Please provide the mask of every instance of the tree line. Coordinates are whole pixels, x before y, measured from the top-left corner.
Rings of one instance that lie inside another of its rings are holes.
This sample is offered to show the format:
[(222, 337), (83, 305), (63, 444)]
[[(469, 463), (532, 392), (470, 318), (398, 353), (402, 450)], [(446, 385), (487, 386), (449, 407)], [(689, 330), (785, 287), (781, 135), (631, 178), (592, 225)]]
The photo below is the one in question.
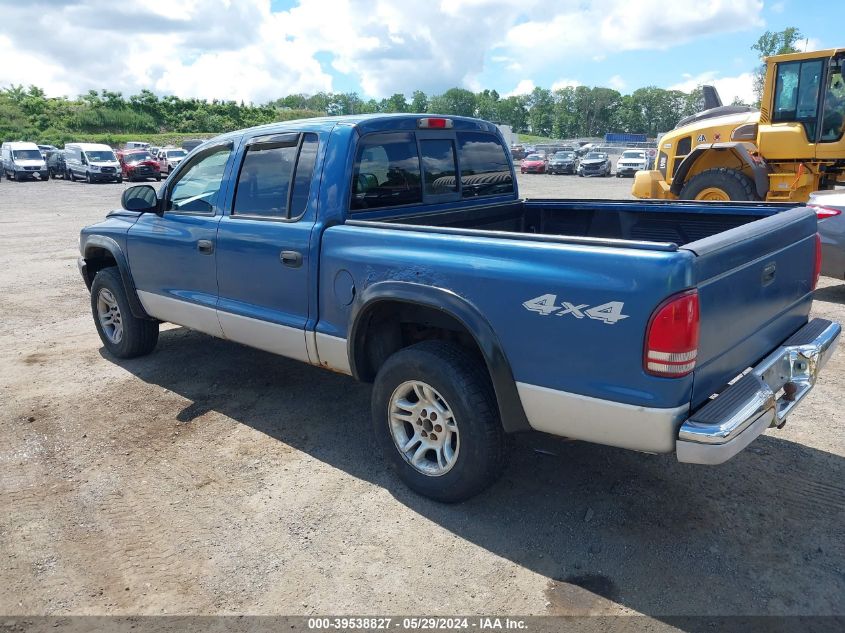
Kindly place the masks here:
[(9, 140), (25, 138), (55, 144), (101, 135), (152, 134), (213, 134), (271, 122), (313, 116), (405, 112), (434, 113), (477, 117), (512, 126), (515, 132), (559, 138), (600, 136), (609, 131), (645, 133), (650, 136), (671, 129), (680, 118), (701, 108), (701, 90), (686, 93), (654, 87), (640, 88), (628, 96), (610, 88), (578, 86), (553, 90), (537, 87), (530, 94), (502, 97), (494, 89), (475, 93), (462, 88), (452, 88), (441, 94), (429, 96), (421, 91), (415, 91), (410, 99), (398, 93), (381, 100), (363, 99), (355, 93), (325, 93), (292, 95), (259, 105), (216, 100), (184, 99), (174, 96), (160, 97), (147, 89), (126, 98), (119, 92), (105, 90), (89, 92), (76, 98), (49, 97), (38, 87), (11, 86), (0, 90), (0, 139)]

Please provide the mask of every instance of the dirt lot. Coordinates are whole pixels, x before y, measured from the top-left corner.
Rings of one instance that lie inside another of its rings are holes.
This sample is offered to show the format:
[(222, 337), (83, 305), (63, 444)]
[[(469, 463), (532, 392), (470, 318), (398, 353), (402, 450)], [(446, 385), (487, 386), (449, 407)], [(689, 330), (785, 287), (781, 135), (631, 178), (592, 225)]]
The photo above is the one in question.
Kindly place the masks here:
[[(76, 269), (78, 229), (117, 205), (121, 185), (1, 182), (0, 191), (0, 614), (347, 613), (436, 614), (464, 613), (529, 614), (643, 613), (656, 618), (676, 614), (841, 614), (845, 612), (845, 351), (839, 349), (816, 389), (782, 431), (770, 431), (739, 457), (720, 467), (681, 466), (670, 456), (652, 456), (580, 443), (544, 443), (554, 454), (535, 452), (535, 440), (521, 440), (503, 480), (490, 491), (463, 505), (445, 506), (414, 496), (385, 471), (368, 437), (369, 388), (350, 379), (175, 327), (167, 327), (153, 356), (119, 363), (104, 354), (91, 319), (88, 296)], [(627, 197), (631, 180), (524, 176), (521, 192), (532, 197)], [(818, 293), (813, 314), (845, 321), (845, 283), (825, 278)]]

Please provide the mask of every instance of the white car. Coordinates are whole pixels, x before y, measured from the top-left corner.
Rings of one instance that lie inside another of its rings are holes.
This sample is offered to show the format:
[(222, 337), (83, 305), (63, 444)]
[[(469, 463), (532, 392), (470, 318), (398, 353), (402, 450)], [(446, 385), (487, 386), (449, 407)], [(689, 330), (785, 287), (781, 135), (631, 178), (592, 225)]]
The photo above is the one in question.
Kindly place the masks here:
[(620, 177), (629, 175), (633, 177), (636, 171), (647, 170), (649, 161), (647, 151), (643, 149), (627, 149), (621, 155), (616, 164), (616, 176)]
[(187, 154), (187, 150), (176, 148), (161, 148), (156, 157), (161, 173), (169, 173), (178, 166), (180, 162), (184, 159)]

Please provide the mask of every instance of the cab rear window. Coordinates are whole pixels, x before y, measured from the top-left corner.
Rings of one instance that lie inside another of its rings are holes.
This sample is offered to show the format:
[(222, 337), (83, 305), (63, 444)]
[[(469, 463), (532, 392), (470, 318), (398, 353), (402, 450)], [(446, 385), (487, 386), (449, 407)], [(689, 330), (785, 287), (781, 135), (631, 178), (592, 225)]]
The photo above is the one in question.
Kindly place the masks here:
[(460, 196), (466, 198), (514, 192), (513, 179), (506, 149), (492, 133), (459, 132), (453, 137), (430, 137), (410, 132), (373, 134), (364, 137), (359, 144), (353, 173), (350, 209), (354, 211), (439, 201)]

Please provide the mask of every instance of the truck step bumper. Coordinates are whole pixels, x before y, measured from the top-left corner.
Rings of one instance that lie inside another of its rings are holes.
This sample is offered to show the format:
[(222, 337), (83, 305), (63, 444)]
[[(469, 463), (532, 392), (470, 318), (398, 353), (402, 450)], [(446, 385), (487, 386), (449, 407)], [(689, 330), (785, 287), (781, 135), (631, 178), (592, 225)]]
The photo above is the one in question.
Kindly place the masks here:
[(839, 339), (841, 328), (839, 324), (823, 319), (814, 319), (795, 333), (749, 372), (694, 414), (681, 425), (676, 444), (676, 456), (681, 463), (716, 464), (725, 462), (747, 446), (770, 426), (783, 426), (788, 415), (813, 387), (821, 370), (834, 351)]

